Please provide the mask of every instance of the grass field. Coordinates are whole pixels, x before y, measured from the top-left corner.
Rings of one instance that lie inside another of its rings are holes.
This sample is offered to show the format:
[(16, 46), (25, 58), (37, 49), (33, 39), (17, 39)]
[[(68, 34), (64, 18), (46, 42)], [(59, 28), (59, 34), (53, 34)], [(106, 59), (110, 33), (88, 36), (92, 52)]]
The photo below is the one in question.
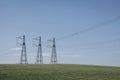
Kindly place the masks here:
[(11, 64), (7, 65), (9, 64), (4, 65), (6, 64), (0, 64), (0, 80), (120, 80), (120, 67), (113, 67), (97, 66), (80, 65), (65, 64), (51, 65), (47, 64), (41, 65), (33, 65), (31, 64), (27, 65)]

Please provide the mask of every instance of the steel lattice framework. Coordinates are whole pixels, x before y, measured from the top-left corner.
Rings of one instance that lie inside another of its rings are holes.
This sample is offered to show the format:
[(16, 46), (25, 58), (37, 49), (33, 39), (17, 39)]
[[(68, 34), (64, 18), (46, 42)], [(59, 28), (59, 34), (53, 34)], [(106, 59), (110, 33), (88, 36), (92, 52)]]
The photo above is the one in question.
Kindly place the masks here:
[(38, 45), (38, 49), (36, 59), (36, 64), (43, 64), (43, 59), (42, 50), (41, 37), (39, 37), (38, 41), (39, 41)]
[(51, 59), (50, 63), (53, 64), (57, 64), (58, 63), (57, 58), (56, 47), (55, 42), (55, 38), (53, 38), (53, 42), (52, 51)]
[(26, 46), (25, 39), (25, 35), (23, 35), (23, 41), (22, 46), (21, 57), (20, 64), (28, 64), (27, 59)]

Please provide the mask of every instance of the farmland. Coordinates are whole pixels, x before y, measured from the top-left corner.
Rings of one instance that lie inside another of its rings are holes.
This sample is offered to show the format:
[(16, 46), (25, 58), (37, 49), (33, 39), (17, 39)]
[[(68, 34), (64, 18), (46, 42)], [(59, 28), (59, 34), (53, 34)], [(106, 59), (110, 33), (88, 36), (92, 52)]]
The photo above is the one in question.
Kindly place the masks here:
[(100, 66), (83, 65), (75, 64), (62, 64), (52, 65), (48, 64), (38, 65), (30, 64), (26, 65), (14, 64), (0, 64), (0, 80), (120, 80), (120, 67), (116, 67)]

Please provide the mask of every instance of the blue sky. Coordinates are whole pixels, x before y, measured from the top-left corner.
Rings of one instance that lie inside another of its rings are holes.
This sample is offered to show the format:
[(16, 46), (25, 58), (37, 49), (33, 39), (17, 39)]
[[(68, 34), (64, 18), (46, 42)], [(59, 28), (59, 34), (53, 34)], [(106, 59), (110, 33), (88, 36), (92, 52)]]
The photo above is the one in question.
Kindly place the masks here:
[(20, 59), (20, 46), (16, 46), (16, 37), (21, 36), (24, 34), (26, 35), (27, 52), (28, 58), (28, 62), (30, 63), (34, 63), (37, 50), (37, 48), (33, 46), (32, 45), (32, 39), (36, 37), (41, 36), (42, 38), (44, 59), (44, 63), (49, 63), (50, 61), (51, 49), (46, 47), (49, 43), (46, 41), (53, 38), (54, 36), (56, 39), (60, 39), (61, 40), (56, 40), (58, 59), (59, 63), (80, 64), (88, 64), (101, 65), (120, 66), (120, 35), (119, 37), (120, 31), (120, 20), (110, 24), (88, 31), (79, 34), (68, 38), (62, 39), (62, 37), (81, 31), (86, 29), (90, 27), (110, 20), (116, 17), (120, 16), (120, 0), (0, 0), (0, 45), (1, 43), (0, 50), (0, 63), (19, 63)]

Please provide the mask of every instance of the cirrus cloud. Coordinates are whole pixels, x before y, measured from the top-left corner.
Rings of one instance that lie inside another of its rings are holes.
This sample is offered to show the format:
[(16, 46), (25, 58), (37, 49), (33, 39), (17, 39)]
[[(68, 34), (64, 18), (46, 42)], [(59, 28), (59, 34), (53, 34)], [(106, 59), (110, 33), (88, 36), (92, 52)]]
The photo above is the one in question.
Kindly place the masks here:
[(20, 51), (22, 49), (20, 48), (11, 48), (8, 50), (15, 51)]

